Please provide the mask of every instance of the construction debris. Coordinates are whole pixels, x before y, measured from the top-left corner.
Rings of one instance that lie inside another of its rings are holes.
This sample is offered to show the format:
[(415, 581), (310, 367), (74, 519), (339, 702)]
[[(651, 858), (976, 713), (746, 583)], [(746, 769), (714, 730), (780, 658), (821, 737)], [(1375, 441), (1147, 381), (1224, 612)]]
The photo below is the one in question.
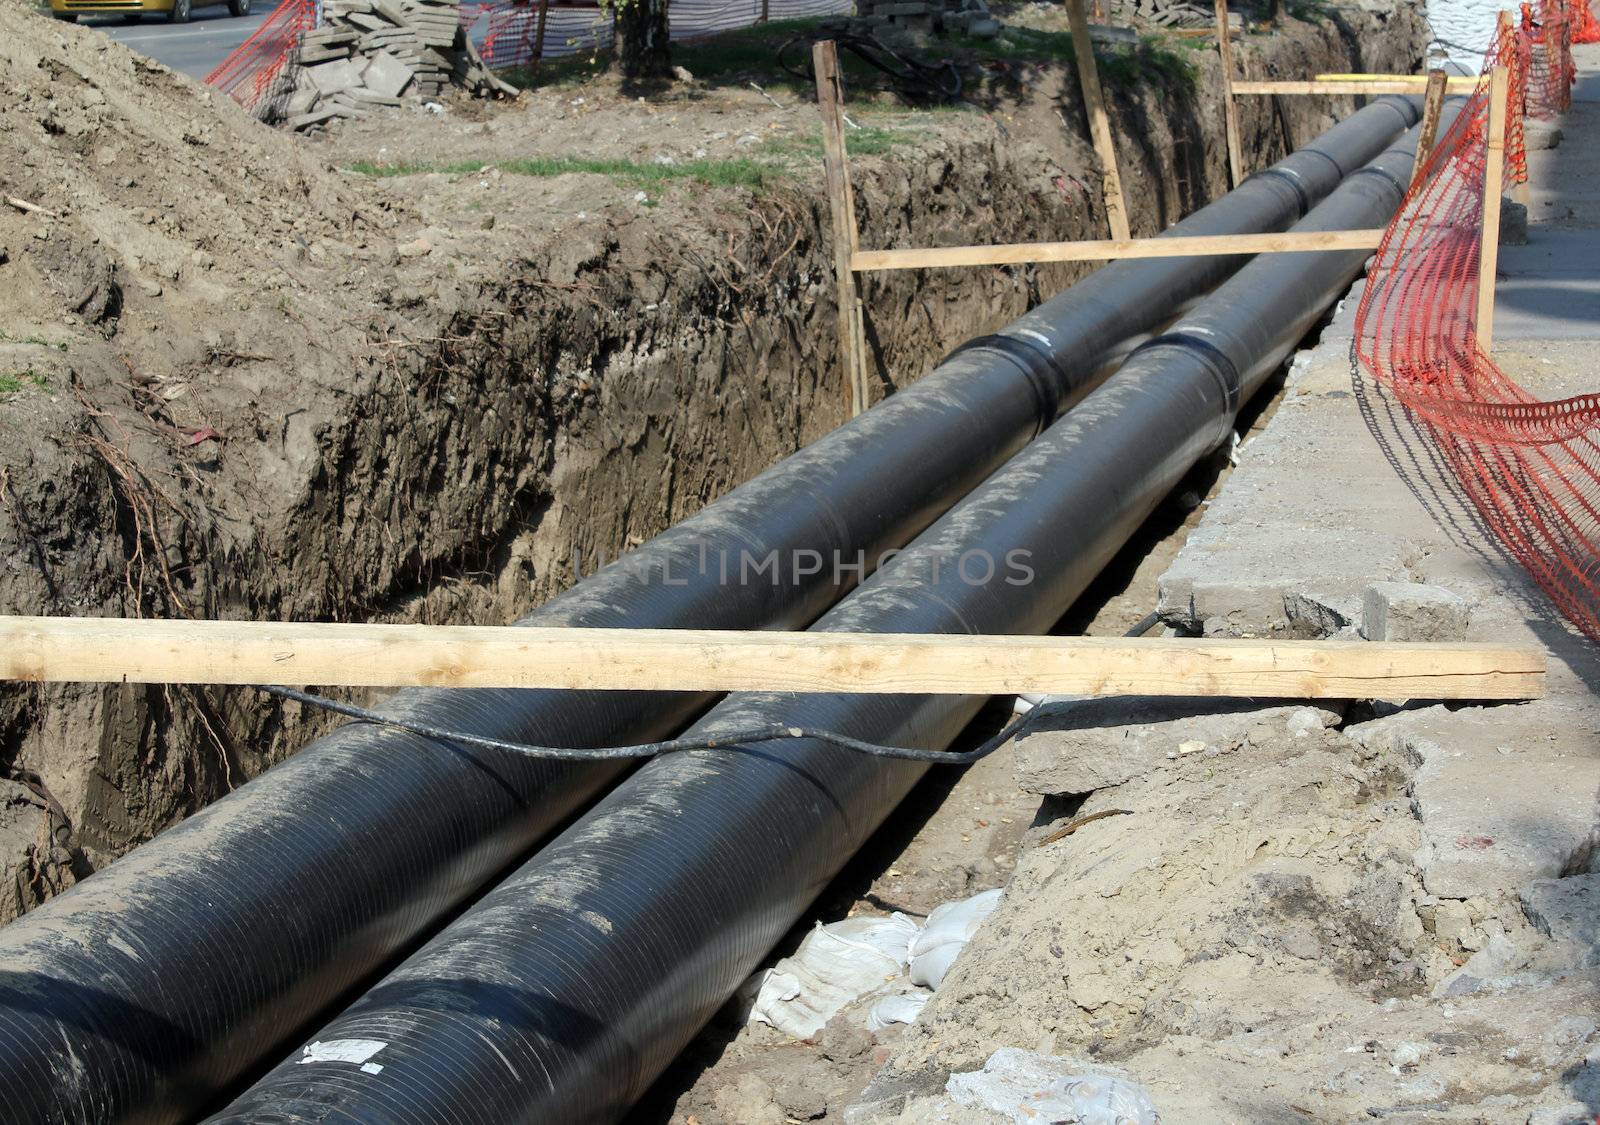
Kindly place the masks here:
[(451, 87), (464, 89), (477, 96), (516, 96), (516, 89), (493, 75), (478, 55), (461, 24), (459, 0), (329, 0), (323, 7), (324, 24), (302, 36), (294, 89), (283, 114), (290, 129), (309, 130), (338, 119), (364, 116), (374, 110), (436, 101)]

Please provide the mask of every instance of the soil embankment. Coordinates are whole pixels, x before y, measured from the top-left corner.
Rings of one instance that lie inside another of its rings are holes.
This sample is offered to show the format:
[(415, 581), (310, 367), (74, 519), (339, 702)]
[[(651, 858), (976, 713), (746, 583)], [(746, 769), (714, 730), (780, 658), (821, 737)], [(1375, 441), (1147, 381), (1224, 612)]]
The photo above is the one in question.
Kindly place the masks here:
[[(394, 115), (310, 143), (263, 128), (220, 97), (92, 33), (0, 5), (0, 64), (10, 96), (0, 108), (0, 187), (43, 210), (0, 208), (0, 611), (13, 613), (476, 622), (507, 621), (843, 420), (845, 397), (834, 354), (831, 266), (813, 111), (790, 91), (770, 97), (741, 81), (705, 79), (638, 100), (603, 80), (544, 87), (506, 105), (451, 104), (443, 115)], [(243, 691), (62, 684), (0, 688), (0, 878), (0, 921), (28, 908), (290, 753), (322, 723)], [(852, 108), (863, 246), (1100, 236), (1104, 229), (1071, 68), (1043, 50), (1037, 58), (975, 61), (967, 112), (912, 112), (871, 98)], [(1184, 48), (1183, 67), (1138, 64), (1108, 78), (1135, 230), (1150, 234), (1225, 189), (1213, 55)], [(885, 275), (866, 282), (867, 321), (885, 392), (919, 376), (957, 343), (997, 326), (1084, 271), (1063, 266)], [(1422, 37), (1414, 14), (1346, 13), (1246, 41), (1249, 73), (1411, 69)], [(1348, 110), (1348, 101), (1245, 107), (1247, 160), (1257, 167)]]

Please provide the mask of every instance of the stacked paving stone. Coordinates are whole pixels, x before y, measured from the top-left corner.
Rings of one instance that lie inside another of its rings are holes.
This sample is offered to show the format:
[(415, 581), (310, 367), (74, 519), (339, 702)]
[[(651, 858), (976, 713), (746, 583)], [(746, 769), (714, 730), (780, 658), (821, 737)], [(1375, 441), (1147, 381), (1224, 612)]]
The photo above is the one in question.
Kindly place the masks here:
[(952, 32), (968, 34), (982, 38), (992, 38), (1000, 34), (1000, 24), (991, 16), (985, 0), (860, 0), (859, 7), (860, 22), (875, 30), (896, 30), (914, 33)]
[(516, 90), (490, 74), (460, 24), (459, 0), (327, 0), (323, 7), (324, 25), (302, 35), (296, 89), (287, 102), (287, 125), (296, 130), (313, 129), (336, 119), (364, 116), (375, 109), (400, 107), (407, 102), (432, 102), (454, 85), (480, 95), (498, 92), (514, 95)]

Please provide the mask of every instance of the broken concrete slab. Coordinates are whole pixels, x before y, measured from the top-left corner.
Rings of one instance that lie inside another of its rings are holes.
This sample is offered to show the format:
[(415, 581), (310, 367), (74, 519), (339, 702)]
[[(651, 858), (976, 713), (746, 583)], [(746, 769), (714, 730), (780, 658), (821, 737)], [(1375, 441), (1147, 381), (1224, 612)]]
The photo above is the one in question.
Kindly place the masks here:
[(1522, 888), (1519, 896), (1525, 915), (1534, 927), (1555, 941), (1576, 943), (1587, 948), (1600, 958), (1600, 875), (1591, 873), (1534, 882)]
[(1459, 641), (1465, 639), (1469, 622), (1469, 605), (1464, 599), (1442, 587), (1420, 583), (1401, 583), (1385, 582), (1367, 586), (1363, 599), (1362, 632), (1367, 639), (1375, 641)]
[(1025, 791), (1047, 795), (1083, 794), (1118, 785), (1193, 754), (1223, 754), (1247, 744), (1302, 737), (1337, 725), (1341, 717), (1333, 711), (1297, 705), (1260, 709), (1261, 700), (1181, 700), (1140, 697), (1120, 697), (1046, 702), (1050, 717), (1016, 742), (1014, 771), (1018, 786)]
[(1450, 710), (1440, 706), (1408, 711), (1345, 729), (1346, 734), (1371, 747), (1407, 756), (1415, 768), (1409, 790), (1412, 808), (1421, 825), (1422, 843), (1416, 857), (1427, 892), (1447, 900), (1513, 894), (1530, 881), (1559, 876), (1574, 857), (1591, 848), (1599, 811), (1600, 753), (1593, 744), (1594, 709), (1545, 700), (1515, 707)]

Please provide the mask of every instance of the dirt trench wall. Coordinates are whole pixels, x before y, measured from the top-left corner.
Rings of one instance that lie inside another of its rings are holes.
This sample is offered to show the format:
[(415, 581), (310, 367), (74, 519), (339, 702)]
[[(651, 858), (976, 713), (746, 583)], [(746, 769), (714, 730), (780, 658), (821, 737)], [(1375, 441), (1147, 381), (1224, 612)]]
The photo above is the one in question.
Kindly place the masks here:
[[(525, 613), (623, 549), (645, 540), (844, 420), (846, 397), (837, 359), (827, 212), (812, 179), (764, 190), (681, 193), (654, 210), (612, 207), (566, 221), (555, 235), (412, 260), (395, 250), (409, 205), (333, 172), (297, 168), (276, 197), (257, 184), (265, 257), (231, 269), (229, 237), (194, 234), (178, 200), (169, 220), (120, 201), (131, 231), (158, 231), (185, 255), (168, 268), (154, 248), (135, 255), (123, 229), (69, 216), (42, 238), (18, 216), (0, 216), (0, 240), (28, 251), (0, 269), (0, 289), (16, 285), (35, 321), (52, 314), (73, 345), (56, 357), (49, 389), (1, 405), (0, 608), (3, 612), (498, 623)], [(0, 921), (28, 908), (281, 759), (328, 724), (244, 690), (86, 685), (0, 687), (0, 848)], [(1093, 237), (1104, 233), (1071, 70), (1044, 65), (979, 90), (992, 115), (970, 116), (855, 169), (863, 247)], [(960, 342), (998, 327), (1088, 271), (1083, 266), (879, 274), (863, 286), (881, 396), (920, 376)], [(1212, 58), (1199, 56), (1198, 98), (1171, 83), (1132, 94), (1112, 88), (1134, 229), (1151, 234), (1227, 188)], [(1315, 24), (1245, 46), (1246, 67), (1411, 69), (1422, 38), (1414, 17), (1359, 15), (1360, 36)], [(1279, 115), (1245, 113), (1247, 160), (1261, 167), (1351, 108), (1302, 98)], [(186, 147), (211, 113), (223, 115), (205, 143), (225, 149), (217, 133), (247, 128), (231, 108), (187, 103)], [(108, 124), (98, 124), (61, 155), (99, 168)], [(163, 97), (193, 98), (176, 79), (163, 78)]]

